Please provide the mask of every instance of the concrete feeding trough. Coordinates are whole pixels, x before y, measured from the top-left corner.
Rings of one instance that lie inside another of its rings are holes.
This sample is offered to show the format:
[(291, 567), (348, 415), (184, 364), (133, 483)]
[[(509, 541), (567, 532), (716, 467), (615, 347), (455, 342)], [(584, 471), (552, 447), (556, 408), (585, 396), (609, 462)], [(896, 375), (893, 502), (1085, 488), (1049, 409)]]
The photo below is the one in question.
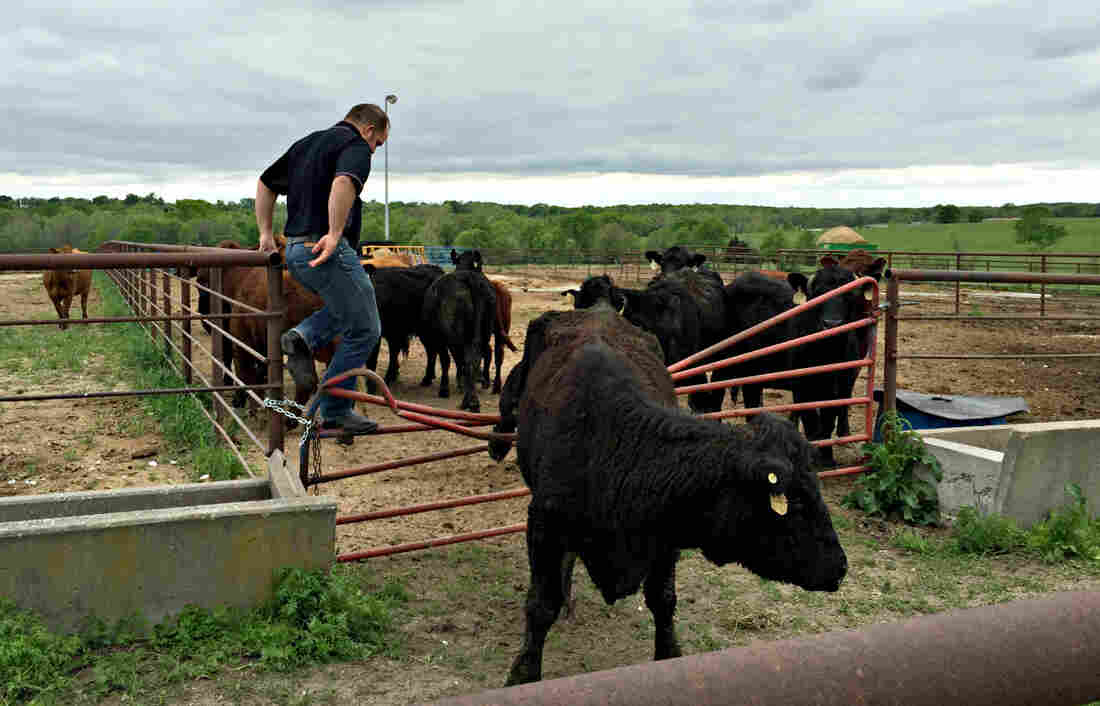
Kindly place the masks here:
[[(940, 429), (948, 427), (974, 427), (1005, 423), (1006, 418), (1017, 413), (1030, 411), (1024, 397), (1001, 397), (989, 395), (928, 395), (921, 392), (898, 389), (896, 402), (898, 415), (916, 429)], [(874, 393), (875, 401), (879, 405), (876, 417), (874, 438), (876, 442), (882, 441), (882, 388), (876, 388)]]
[(294, 469), (287, 469), (278, 450), (269, 458), (269, 478), (91, 492), (65, 493), (0, 498), (0, 596), (13, 600), (19, 608), (38, 612), (51, 629), (70, 632), (91, 616), (111, 623), (137, 614), (152, 624), (178, 613), (189, 604), (211, 609), (224, 605), (248, 609), (272, 597), (275, 571), (286, 566), (307, 569), (328, 568), (334, 559), (336, 502), (329, 498), (307, 496)]
[(1069, 483), (1076, 483), (1094, 503), (1100, 500), (1100, 420), (1073, 421), (932, 429), (920, 432), (928, 451), (938, 459), (944, 477), (937, 485), (941, 512), (952, 517), (964, 506), (972, 506), (982, 515), (997, 513), (1015, 519), (1020, 526), (1025, 528), (1045, 518), (1050, 511), (1067, 503), (1065, 488)]

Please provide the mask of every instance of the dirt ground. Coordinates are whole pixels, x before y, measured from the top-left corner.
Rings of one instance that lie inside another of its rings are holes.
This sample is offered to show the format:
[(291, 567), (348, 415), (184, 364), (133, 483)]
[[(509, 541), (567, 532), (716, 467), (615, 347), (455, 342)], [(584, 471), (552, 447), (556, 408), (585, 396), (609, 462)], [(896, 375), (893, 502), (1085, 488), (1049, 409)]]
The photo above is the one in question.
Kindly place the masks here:
[[(145, 420), (139, 402), (128, 399), (0, 403), (0, 496), (178, 483), (196, 480), (191, 470), (164, 452), (154, 424)], [(1100, 382), (1100, 358), (1026, 359), (1016, 357), (988, 360), (900, 360), (898, 387), (926, 393), (1023, 396), (1031, 409), (1010, 421), (1046, 421), (1100, 418), (1100, 399), (1093, 392)], [(337, 498), (340, 516), (523, 487), (513, 455), (499, 465), (482, 453), (323, 484), (314, 491)], [(1020, 322), (979, 320), (974, 322), (902, 321), (899, 330), (899, 353), (958, 353), (1018, 356), (1028, 353), (1100, 353), (1097, 321)], [(337, 552), (341, 554), (524, 522), (526, 498), (512, 500), (337, 527)], [(441, 431), (359, 438), (348, 448), (327, 440), (322, 446), (322, 471), (331, 472), (443, 451), (483, 446), (483, 442)], [(490, 268), (487, 274), (506, 283), (514, 295), (511, 333), (520, 353), (506, 353), (504, 375), (520, 357), (526, 323), (545, 311), (570, 308), (572, 300), (559, 292), (578, 283), (586, 272), (519, 271), (495, 272)], [(37, 394), (49, 392), (124, 388), (105, 361), (90, 359), (80, 374), (31, 378), (0, 368), (0, 394)], [(0, 320), (53, 316), (38, 273), (0, 274)], [(401, 400), (456, 409), (461, 395), (442, 400), (437, 395), (438, 383), (430, 389), (418, 386), (426, 362), (422, 346), (415, 341), (392, 391)], [(1038, 313), (1038, 299), (977, 288), (962, 290), (962, 313), (986, 316)], [(953, 288), (904, 284), (902, 288), (903, 316), (949, 313), (955, 308)], [(380, 703), (418, 682), (421, 699), (463, 688), (434, 682), (435, 676), (409, 674), (406, 665), (395, 665), (394, 674), (373, 682), (378, 696), (363, 702)], [(1047, 314), (1100, 315), (1100, 301), (1059, 293), (1047, 300)], [(509, 547), (509, 556), (522, 563), (522, 534), (489, 541), (486, 546)], [(831, 505), (851, 486), (847, 480), (827, 481), (824, 489)], [(359, 408), (385, 425), (404, 423), (384, 408)], [(244, 453), (257, 471), (263, 467), (262, 451), (247, 443)], [(265, 439), (265, 415), (251, 410), (249, 417), (260, 439)], [(495, 412), (498, 398), (481, 390), (482, 411)], [(840, 462), (856, 462), (860, 456), (855, 449), (837, 449)], [(858, 409), (851, 412), (853, 434), (864, 429), (863, 413)], [(789, 402), (789, 392), (767, 392), (766, 403)], [(298, 432), (289, 432), (286, 444), (288, 456), (297, 454)], [(425, 638), (438, 642), (440, 625), (424, 623)], [(91, 316), (100, 312), (98, 294), (92, 294)], [(879, 325), (878, 350), (882, 360), (884, 326)], [(857, 391), (866, 390), (866, 372), (857, 383)], [(882, 365), (876, 372), (876, 385), (881, 385)]]

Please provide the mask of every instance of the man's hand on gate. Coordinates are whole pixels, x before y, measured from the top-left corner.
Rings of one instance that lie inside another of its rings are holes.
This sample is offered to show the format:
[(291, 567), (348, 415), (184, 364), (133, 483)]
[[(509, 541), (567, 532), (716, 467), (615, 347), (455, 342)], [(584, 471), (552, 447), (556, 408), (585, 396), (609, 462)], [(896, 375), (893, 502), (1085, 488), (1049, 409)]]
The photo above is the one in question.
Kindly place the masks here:
[(267, 253), (277, 251), (277, 246), (273, 234), (269, 233), (265, 233), (260, 235), (259, 244), (259, 251)]

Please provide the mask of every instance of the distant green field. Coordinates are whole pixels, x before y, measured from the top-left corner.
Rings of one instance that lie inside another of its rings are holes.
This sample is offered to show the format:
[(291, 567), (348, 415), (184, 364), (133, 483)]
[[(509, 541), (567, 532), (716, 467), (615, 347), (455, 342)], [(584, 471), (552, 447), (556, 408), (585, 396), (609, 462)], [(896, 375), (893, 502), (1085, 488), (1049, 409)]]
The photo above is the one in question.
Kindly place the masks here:
[[(864, 227), (855, 229), (868, 241), (876, 244), (880, 250), (908, 251), (989, 252), (1028, 252), (1028, 247), (1015, 241), (1014, 222), (1008, 221), (993, 222), (943, 224), (925, 223), (915, 225), (893, 224), (884, 228), (872, 228)], [(1067, 234), (1049, 252), (1100, 252), (1100, 218), (1062, 218), (1047, 221), (1067, 228)]]

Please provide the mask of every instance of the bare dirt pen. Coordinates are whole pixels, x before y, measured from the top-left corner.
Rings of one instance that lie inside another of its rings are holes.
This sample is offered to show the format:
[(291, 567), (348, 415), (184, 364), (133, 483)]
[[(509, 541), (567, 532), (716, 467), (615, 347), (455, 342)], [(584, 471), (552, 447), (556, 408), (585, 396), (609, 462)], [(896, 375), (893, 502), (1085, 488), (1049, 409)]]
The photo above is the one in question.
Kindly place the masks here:
[[(403, 581), (412, 597), (401, 618), (406, 647), (400, 659), (333, 665), (287, 676), (231, 674), (182, 687), (166, 697), (177, 703), (414, 703), (500, 685), (522, 636), (526, 559), (522, 534), (498, 539), (371, 560), (357, 568), (371, 585), (392, 577)], [(759, 580), (734, 565), (719, 570), (689, 551), (679, 566), (679, 631), (686, 654), (850, 627), (1059, 590), (1100, 588), (1095, 570), (1049, 566), (1017, 558), (997, 559), (921, 558), (890, 546), (900, 527), (866, 517), (838, 506), (852, 480), (825, 480), (825, 493), (849, 555), (850, 575), (837, 595), (814, 594)], [(184, 460), (167, 456), (154, 424), (136, 399), (0, 404), (0, 495), (112, 488), (196, 481)], [(1100, 418), (1100, 359), (1054, 360), (900, 361), (898, 387), (929, 393), (1016, 395), (1026, 398), (1032, 410), (1011, 422)], [(639, 595), (606, 607), (582, 571), (577, 571), (577, 616), (554, 627), (547, 644), (544, 676), (550, 678), (645, 661), (652, 655), (652, 624)], [(513, 455), (500, 465), (480, 454), (321, 485), (318, 492), (337, 498), (343, 515), (523, 486)], [(1021, 354), (1031, 352), (1085, 353), (1099, 351), (1100, 332), (1094, 322), (901, 322), (900, 352)], [(342, 553), (523, 522), (527, 500), (520, 499), (337, 528), (337, 551)], [(8, 356), (0, 350), (0, 389), (16, 394), (125, 388), (111, 361), (90, 351), (71, 372), (42, 371), (36, 360), (49, 351)], [(328, 472), (481, 443), (446, 431), (359, 438), (351, 448), (325, 441), (322, 467)], [(508, 284), (514, 296), (512, 336), (520, 350), (527, 323), (544, 311), (567, 309), (572, 303), (559, 292), (578, 283), (589, 270), (515, 269), (487, 274)], [(54, 317), (39, 274), (0, 275), (0, 319)], [(456, 409), (460, 396), (439, 400), (437, 389), (419, 387), (426, 357), (416, 341), (393, 390), (399, 399)], [(963, 313), (998, 314), (1039, 310), (1035, 299), (999, 296), (984, 288), (964, 290)], [(953, 289), (904, 284), (905, 314), (948, 313), (953, 307)], [(1046, 303), (1049, 313), (1100, 313), (1100, 301), (1057, 293)], [(85, 326), (62, 332), (52, 327), (52, 347), (74, 346)], [(359, 407), (384, 424), (399, 423), (386, 409)], [(496, 411), (497, 397), (482, 390), (482, 410)], [(260, 470), (262, 453), (249, 444), (245, 456)], [(841, 462), (858, 460), (857, 450), (837, 450)], [(853, 432), (864, 429), (859, 409), (851, 411)], [(287, 435), (287, 453), (297, 452), (298, 431)], [(249, 417), (263, 440), (264, 414)], [(768, 392), (769, 404), (789, 400), (788, 393)], [(94, 292), (89, 311), (98, 316), (99, 294)], [(506, 374), (521, 354), (507, 354)], [(156, 447), (153, 457), (132, 457)]]

